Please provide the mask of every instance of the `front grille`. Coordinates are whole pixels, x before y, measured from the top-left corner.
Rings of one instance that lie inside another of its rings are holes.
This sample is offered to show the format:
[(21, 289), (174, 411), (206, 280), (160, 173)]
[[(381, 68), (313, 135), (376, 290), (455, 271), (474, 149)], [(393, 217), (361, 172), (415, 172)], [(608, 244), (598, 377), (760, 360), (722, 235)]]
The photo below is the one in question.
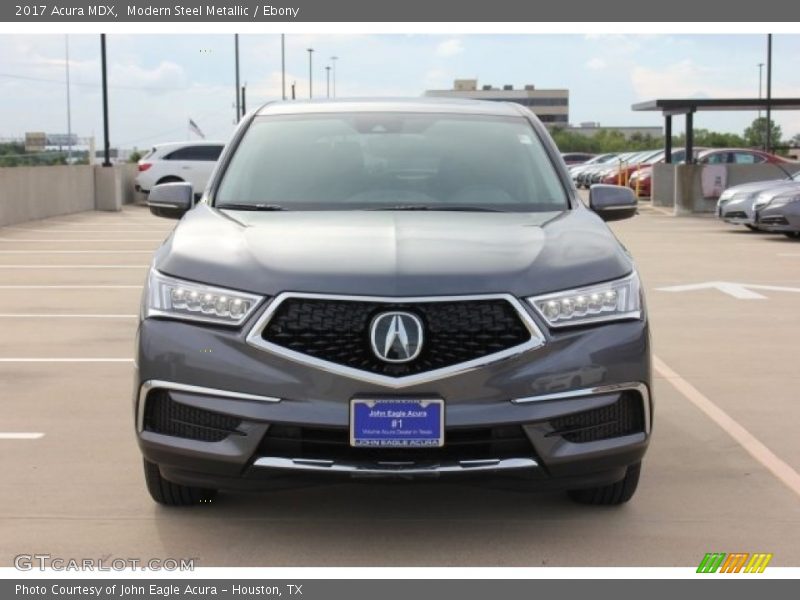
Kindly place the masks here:
[(197, 408), (176, 402), (172, 399), (167, 390), (154, 390), (148, 394), (146, 401), (143, 424), (144, 430), (166, 435), (202, 441), (213, 442), (221, 441), (230, 435), (237, 432), (237, 428), (241, 423), (241, 419)]
[(350, 446), (349, 433), (347, 428), (318, 428), (272, 424), (263, 439), (259, 448), (260, 455), (274, 457), (372, 462), (389, 461), (411, 461), (419, 463), (429, 462), (534, 457), (533, 448), (521, 426), (515, 425), (478, 428), (454, 428), (445, 430), (445, 446), (438, 448), (379, 448)]
[[(501, 299), (400, 303), (323, 299), (289, 298), (278, 307), (262, 334), (263, 339), (278, 346), (322, 360), (384, 376), (403, 377), (447, 367), (503, 351), (529, 341), (531, 336), (516, 310), (507, 300)], [(370, 347), (369, 328), (372, 320), (378, 313), (395, 310), (410, 312), (418, 316), (423, 323), (424, 339), (419, 356), (411, 362), (399, 364), (387, 363), (377, 358)]]
[(636, 391), (624, 391), (616, 403), (603, 407), (552, 419), (548, 422), (554, 430), (547, 435), (557, 435), (572, 443), (584, 443), (633, 434), (644, 431), (644, 413), (642, 396)]
[(744, 219), (748, 218), (747, 215), (744, 211), (732, 211), (724, 213), (723, 217), (725, 218), (734, 219), (732, 218)]

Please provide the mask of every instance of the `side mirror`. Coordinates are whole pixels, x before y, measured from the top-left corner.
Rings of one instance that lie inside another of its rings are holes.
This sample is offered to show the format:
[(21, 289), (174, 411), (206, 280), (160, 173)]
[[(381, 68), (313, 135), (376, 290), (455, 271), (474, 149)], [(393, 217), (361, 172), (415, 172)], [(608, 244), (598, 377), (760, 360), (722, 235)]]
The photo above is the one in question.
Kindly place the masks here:
[(605, 221), (612, 221), (621, 220), (633, 217), (637, 212), (637, 200), (633, 190), (627, 187), (612, 185), (596, 184), (591, 187), (589, 195), (589, 208), (599, 215)]
[(151, 190), (148, 199), (148, 205), (152, 214), (156, 216), (173, 219), (179, 219), (189, 210), (193, 207), (194, 203), (193, 189), (191, 184), (184, 182), (172, 182), (154, 186)]

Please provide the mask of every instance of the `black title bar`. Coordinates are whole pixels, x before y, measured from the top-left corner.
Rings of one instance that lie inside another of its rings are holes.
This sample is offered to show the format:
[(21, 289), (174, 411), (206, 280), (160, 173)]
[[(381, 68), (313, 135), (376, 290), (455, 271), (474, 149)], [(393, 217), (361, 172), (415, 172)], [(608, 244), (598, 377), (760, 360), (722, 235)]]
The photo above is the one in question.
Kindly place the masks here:
[(221, 0), (204, 2), (200, 0), (153, 0), (99, 3), (82, 0), (4, 0), (0, 5), (0, 22), (233, 22), (247, 21), (262, 22), (500, 22), (597, 22), (600, 31), (608, 22), (783, 22), (800, 21), (800, 3), (781, 0), (760, 0), (756, 3), (684, 0), (661, 2), (637, 0), (614, 0), (610, 2), (575, 0), (568, 2), (505, 0), (470, 2), (463, 0), (407, 0), (384, 2), (377, 0), (293, 0), (274, 2), (267, 0)]

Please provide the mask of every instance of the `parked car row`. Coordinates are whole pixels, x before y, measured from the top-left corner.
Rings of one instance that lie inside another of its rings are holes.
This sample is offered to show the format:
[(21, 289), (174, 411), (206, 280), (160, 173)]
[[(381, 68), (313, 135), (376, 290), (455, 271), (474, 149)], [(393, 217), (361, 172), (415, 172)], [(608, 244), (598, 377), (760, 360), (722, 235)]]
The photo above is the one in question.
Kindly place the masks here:
[(723, 191), (718, 201), (716, 211), (718, 217), (728, 223), (745, 226), (750, 229), (784, 234), (792, 238), (800, 238), (800, 169), (786, 178), (748, 183), (730, 187)]
[[(653, 165), (665, 163), (665, 150), (649, 150), (648, 151), (602, 154), (582, 164), (570, 166), (570, 172), (573, 180), (578, 188), (587, 188), (598, 183), (627, 185), (637, 193), (639, 197), (650, 197), (652, 192), (651, 185)], [(693, 161), (699, 164), (752, 164), (771, 163), (780, 165), (792, 163), (784, 158), (758, 150), (746, 148), (713, 148), (695, 147)], [(685, 162), (685, 149), (672, 150), (671, 161), (674, 164)]]
[[(755, 149), (739, 148), (695, 148), (694, 159), (697, 164), (759, 164), (770, 163), (780, 165), (790, 164), (791, 163), (782, 157)], [(665, 162), (663, 152), (657, 159), (653, 160), (651, 164), (634, 172), (628, 180), (628, 185), (642, 197), (646, 198), (652, 195), (652, 165)], [(680, 149), (672, 152), (672, 164), (685, 162), (685, 149)]]

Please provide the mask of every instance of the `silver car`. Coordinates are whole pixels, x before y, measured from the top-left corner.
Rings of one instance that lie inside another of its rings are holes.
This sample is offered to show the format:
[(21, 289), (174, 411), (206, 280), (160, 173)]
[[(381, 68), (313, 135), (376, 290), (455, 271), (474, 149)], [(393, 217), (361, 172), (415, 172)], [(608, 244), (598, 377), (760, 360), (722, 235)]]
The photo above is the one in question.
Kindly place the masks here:
[(751, 230), (758, 229), (755, 222), (755, 213), (754, 204), (758, 196), (763, 193), (772, 194), (779, 194), (782, 190), (797, 187), (800, 180), (800, 171), (790, 177), (782, 179), (752, 182), (730, 187), (723, 191), (717, 202), (716, 213), (719, 218), (728, 223), (747, 226)]
[(800, 183), (793, 189), (785, 189), (776, 194), (764, 194), (759, 196), (754, 204), (756, 215), (756, 223), (759, 229), (770, 232), (782, 233), (791, 238), (800, 238)]

